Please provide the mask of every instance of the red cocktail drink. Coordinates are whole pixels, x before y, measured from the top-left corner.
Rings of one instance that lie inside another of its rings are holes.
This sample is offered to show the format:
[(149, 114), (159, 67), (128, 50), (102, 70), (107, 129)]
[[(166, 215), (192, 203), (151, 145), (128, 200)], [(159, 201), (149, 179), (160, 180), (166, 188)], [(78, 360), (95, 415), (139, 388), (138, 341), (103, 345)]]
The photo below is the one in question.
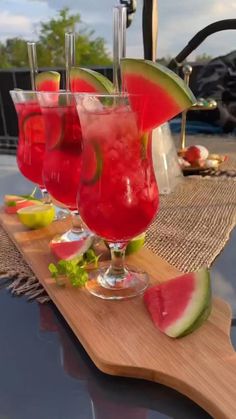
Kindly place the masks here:
[(78, 187), (81, 173), (82, 139), (80, 123), (73, 94), (66, 91), (61, 91), (57, 92), (39, 92), (38, 97), (43, 117), (45, 128), (46, 144), (46, 148), (43, 169), (43, 179), (45, 186), (50, 194), (57, 202), (58, 207), (61, 204), (71, 210), (72, 218), (72, 228), (61, 236), (54, 239), (53, 242), (79, 242), (86, 239), (86, 244), (88, 247), (92, 244), (93, 236), (90, 232), (82, 227), (80, 218), (78, 217), (77, 204), (77, 199)]
[(44, 187), (42, 176), (42, 172), (45, 149), (45, 133), (43, 119), (41, 112), (41, 110), (36, 97), (33, 92), (12, 91), (11, 94), (14, 103), (18, 118), (18, 136), (17, 159), (17, 163), (20, 171), (26, 178), (41, 187)]
[(92, 231), (107, 240), (114, 242), (127, 241), (145, 231), (153, 219), (157, 211), (159, 199), (157, 186), (151, 162), (151, 149), (148, 137), (139, 132), (135, 113), (130, 109), (124, 106), (117, 107), (99, 112), (89, 112), (82, 115), (83, 123), (84, 154), (82, 174), (79, 190), (79, 210), (83, 219)]
[(152, 164), (151, 153), (151, 136), (149, 132), (143, 132), (140, 126), (140, 115), (133, 111), (130, 105), (128, 95), (114, 95), (76, 94), (77, 108), (81, 124), (83, 141), (81, 176), (78, 191), (78, 209), (83, 220), (93, 232), (108, 242), (111, 252), (112, 261), (110, 266), (91, 273), (91, 279), (86, 285), (88, 290), (93, 294), (105, 299), (119, 299), (131, 297), (142, 293), (147, 286), (148, 280), (147, 274), (125, 266), (124, 261), (125, 248), (129, 240), (144, 232), (151, 223), (157, 213), (159, 202), (159, 196)]
[(43, 174), (45, 186), (53, 198), (67, 206), (69, 209), (74, 210), (77, 208), (77, 201), (76, 201), (81, 168), (81, 132), (79, 119), (75, 106), (71, 104), (67, 106), (42, 106), (42, 111), (44, 119), (47, 139), (46, 144), (45, 160)]

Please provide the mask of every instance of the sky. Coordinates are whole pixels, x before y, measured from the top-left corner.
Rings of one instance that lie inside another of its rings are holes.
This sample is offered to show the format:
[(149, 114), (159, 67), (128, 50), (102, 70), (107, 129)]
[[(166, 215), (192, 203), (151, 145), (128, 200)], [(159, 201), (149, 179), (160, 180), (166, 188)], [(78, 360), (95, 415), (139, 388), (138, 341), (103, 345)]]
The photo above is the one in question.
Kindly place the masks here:
[[(82, 19), (90, 28), (95, 30), (95, 35), (105, 39), (108, 50), (112, 52), (112, 6), (119, 4), (119, 0), (0, 0), (0, 40), (3, 41), (8, 38), (19, 36), (27, 40), (35, 40), (37, 36), (37, 29), (41, 21), (46, 21), (55, 16), (59, 10), (66, 6), (73, 12), (80, 13)], [(158, 7), (159, 23), (157, 57), (176, 56), (194, 35), (205, 26), (218, 20), (236, 17), (236, 0), (158, 0)], [(210, 36), (189, 58), (194, 59), (196, 55), (205, 53), (214, 57), (228, 53), (236, 48), (236, 31), (231, 30), (218, 33)], [(127, 32), (127, 57), (143, 57), (142, 38), (142, 12), (143, 0), (137, 0), (137, 10), (131, 26)]]

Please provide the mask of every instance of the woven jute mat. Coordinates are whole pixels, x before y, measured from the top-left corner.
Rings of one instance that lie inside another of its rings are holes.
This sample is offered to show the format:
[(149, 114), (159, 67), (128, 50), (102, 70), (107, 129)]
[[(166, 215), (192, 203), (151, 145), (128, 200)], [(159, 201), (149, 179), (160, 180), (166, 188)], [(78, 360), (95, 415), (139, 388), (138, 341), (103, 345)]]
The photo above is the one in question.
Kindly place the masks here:
[(220, 252), (226, 243), (232, 230), (236, 223), (236, 181), (222, 179), (215, 181), (206, 179), (202, 180), (194, 179), (186, 179), (184, 183), (176, 188), (175, 192), (167, 196), (162, 196), (160, 202), (160, 210), (158, 215), (147, 232), (146, 244), (148, 248), (165, 259), (171, 264), (175, 266), (182, 271), (194, 271), (205, 265), (209, 267)]
[[(232, 153), (229, 160), (221, 166), (220, 170), (211, 174), (205, 173), (201, 176), (192, 176), (185, 178), (171, 194), (160, 197), (160, 211), (147, 232), (146, 239), (146, 246), (154, 252), (182, 271), (194, 271), (203, 266), (210, 266), (225, 245), (233, 228), (236, 224), (236, 154)], [(49, 298), (11, 240), (0, 225), (0, 276), (3, 282), (10, 280), (8, 287), (12, 293), (19, 295), (24, 294), (30, 299), (36, 299), (40, 302), (48, 302)]]
[(6, 284), (8, 289), (15, 295), (25, 295), (29, 300), (36, 299), (38, 302), (43, 303), (49, 301), (50, 299), (30, 268), (27, 264), (22, 257), (20, 253), (10, 239), (4, 230), (0, 225), (0, 276), (1, 286)]

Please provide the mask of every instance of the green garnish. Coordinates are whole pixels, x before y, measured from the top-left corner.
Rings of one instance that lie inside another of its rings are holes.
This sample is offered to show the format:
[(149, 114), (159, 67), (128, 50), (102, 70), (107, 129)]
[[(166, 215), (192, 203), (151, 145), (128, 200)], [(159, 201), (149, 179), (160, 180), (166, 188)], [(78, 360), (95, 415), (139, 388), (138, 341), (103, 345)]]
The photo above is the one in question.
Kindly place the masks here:
[(90, 249), (82, 255), (77, 257), (71, 260), (60, 260), (57, 264), (51, 263), (49, 264), (48, 268), (51, 274), (51, 277), (55, 279), (56, 284), (59, 286), (64, 286), (66, 282), (65, 283), (65, 278), (68, 278), (72, 286), (77, 287), (84, 287), (88, 279), (88, 274), (87, 270), (89, 267), (89, 265), (93, 265), (94, 268), (97, 268), (98, 264), (99, 256), (96, 255), (93, 249)]

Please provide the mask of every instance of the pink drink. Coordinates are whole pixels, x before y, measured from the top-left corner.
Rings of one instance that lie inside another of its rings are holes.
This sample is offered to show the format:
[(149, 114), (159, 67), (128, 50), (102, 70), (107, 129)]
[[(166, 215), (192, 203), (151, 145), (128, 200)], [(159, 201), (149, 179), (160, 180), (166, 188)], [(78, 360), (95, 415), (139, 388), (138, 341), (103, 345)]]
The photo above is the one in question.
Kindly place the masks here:
[(127, 106), (114, 107), (100, 112), (82, 111), (80, 115), (82, 126), (84, 150), (79, 194), (78, 208), (82, 218), (89, 228), (99, 236), (113, 242), (126, 241), (145, 231), (152, 221), (158, 209), (159, 197), (154, 173), (152, 168), (151, 153), (151, 145), (148, 134), (142, 135), (138, 130), (136, 116)]
[(18, 117), (18, 123), (19, 135), (17, 153), (17, 163), (20, 171), (26, 178), (42, 187), (43, 187), (42, 172), (43, 162), (45, 150), (45, 135), (43, 119), (40, 108), (38, 103), (32, 100), (32, 101), (20, 103), (15, 103), (15, 106)]
[(62, 203), (72, 210), (77, 209), (77, 194), (81, 168), (81, 131), (79, 119), (74, 105), (69, 106), (42, 106), (42, 110), (46, 132), (46, 147), (45, 160), (43, 172), (44, 183), (46, 188), (53, 198)]

